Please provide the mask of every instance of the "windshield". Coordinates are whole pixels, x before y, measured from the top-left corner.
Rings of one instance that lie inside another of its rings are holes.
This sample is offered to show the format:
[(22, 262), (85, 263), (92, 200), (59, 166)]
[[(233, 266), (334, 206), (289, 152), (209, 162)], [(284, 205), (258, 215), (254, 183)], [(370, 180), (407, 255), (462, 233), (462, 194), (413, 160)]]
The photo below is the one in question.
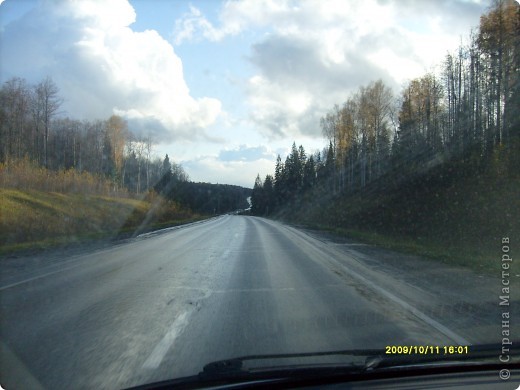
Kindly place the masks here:
[(519, 5), (517, 1), (285, 1), (6, 0), (0, 2), (0, 381), (3, 388), (125, 388), (207, 372), (229, 373), (229, 367), (263, 369), (341, 366), (376, 372), (381, 366), (426, 367), (425, 356), (447, 365), (481, 364), (481, 356), (495, 364), (496, 383), (510, 382), (514, 345), (520, 338), (520, 268), (516, 265), (520, 238)]

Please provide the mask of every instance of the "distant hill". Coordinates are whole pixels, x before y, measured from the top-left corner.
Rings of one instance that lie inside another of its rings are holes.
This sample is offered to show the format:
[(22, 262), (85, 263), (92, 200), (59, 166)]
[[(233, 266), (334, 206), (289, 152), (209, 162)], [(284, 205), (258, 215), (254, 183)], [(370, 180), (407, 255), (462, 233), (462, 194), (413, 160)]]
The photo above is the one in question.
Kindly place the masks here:
[(201, 182), (179, 181), (171, 184), (167, 188), (163, 193), (167, 198), (173, 200), (181, 205), (190, 209), (194, 212), (207, 215), (226, 213), (248, 208), (249, 204), (246, 199), (251, 196), (251, 189), (235, 185), (219, 184), (214, 184)]

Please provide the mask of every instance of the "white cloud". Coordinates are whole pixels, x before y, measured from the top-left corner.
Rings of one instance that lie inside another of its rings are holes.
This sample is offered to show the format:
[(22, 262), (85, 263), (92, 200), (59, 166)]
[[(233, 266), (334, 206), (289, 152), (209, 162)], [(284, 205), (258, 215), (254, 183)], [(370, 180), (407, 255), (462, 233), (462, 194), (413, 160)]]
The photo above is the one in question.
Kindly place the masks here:
[(242, 144), (235, 148), (231, 149), (227, 148), (219, 152), (218, 159), (222, 161), (250, 162), (262, 159), (266, 159), (272, 162), (276, 157), (275, 152), (270, 152), (266, 146), (260, 146), (252, 147)]
[(218, 41), (226, 35), (231, 34), (233, 29), (231, 26), (224, 30), (215, 28), (202, 14), (199, 9), (193, 6), (190, 6), (190, 12), (185, 14), (182, 18), (177, 20), (175, 24), (174, 37), (174, 43), (179, 46), (183, 41), (195, 39), (195, 36), (201, 34), (206, 39), (213, 41)]
[(202, 156), (197, 159), (182, 162), (183, 167), (186, 169), (192, 181), (205, 181), (215, 183), (230, 183), (250, 188), (252, 188), (255, 176), (259, 173), (262, 178), (267, 174), (272, 174), (274, 170), (275, 160), (271, 159), (263, 158), (251, 161), (234, 160), (230, 161), (222, 161), (216, 156)]
[(471, 28), (478, 24), (480, 14), (485, 10), (485, 5), (467, 0), (425, 0), (418, 2), (410, 0), (375, 0), (357, 1), (331, 0), (290, 0), (280, 1), (238, 0), (226, 2), (220, 11), (220, 25), (211, 24), (200, 11), (194, 9), (178, 23), (176, 33), (177, 43), (204, 38), (216, 42), (227, 36), (254, 29), (265, 32), (259, 40), (253, 44), (249, 58), (256, 67), (257, 73), (249, 78), (246, 88), (250, 110), (250, 118), (265, 135), (271, 138), (305, 135), (320, 136), (319, 119), (333, 104), (340, 103), (360, 86), (380, 78), (398, 93), (401, 85), (407, 80), (420, 76), (442, 61), (447, 51), (455, 50), (463, 37), (468, 36)]
[(269, 25), (277, 21), (281, 23), (293, 12), (298, 10), (298, 6), (292, 5), (293, 1), (279, 0), (266, 0), (262, 1), (252, 0), (242, 0), (240, 1), (226, 1), (221, 11), (220, 18), (221, 23), (220, 26), (216, 26), (209, 21), (201, 12), (198, 8), (190, 5), (190, 11), (182, 16), (182, 18), (176, 21), (173, 34), (175, 44), (178, 45), (185, 41), (196, 40), (203, 38), (213, 41), (219, 41), (225, 37), (231, 35), (235, 35), (248, 28)]
[(251, 188), (258, 173), (263, 178), (268, 174), (273, 174), (277, 154), (284, 154), (285, 150), (277, 149), (273, 149), (274, 146), (240, 144), (220, 150), (218, 153), (207, 153), (181, 161), (182, 165), (193, 181), (206, 181), (233, 184)]
[(69, 116), (89, 118), (104, 118), (114, 113), (126, 117), (135, 131), (150, 131), (157, 141), (184, 138), (205, 137), (204, 129), (215, 122), (222, 110), (220, 101), (214, 98), (206, 97), (196, 99), (192, 97), (184, 79), (182, 63), (171, 45), (154, 30), (135, 32), (129, 27), (136, 19), (135, 11), (127, 0), (113, 0), (109, 2), (83, 0), (79, 1), (45, 2), (21, 18), (7, 25), (2, 34), (3, 53), (1, 63), (4, 76), (24, 76), (34, 83), (48, 74), (54, 78), (65, 101), (64, 108)]

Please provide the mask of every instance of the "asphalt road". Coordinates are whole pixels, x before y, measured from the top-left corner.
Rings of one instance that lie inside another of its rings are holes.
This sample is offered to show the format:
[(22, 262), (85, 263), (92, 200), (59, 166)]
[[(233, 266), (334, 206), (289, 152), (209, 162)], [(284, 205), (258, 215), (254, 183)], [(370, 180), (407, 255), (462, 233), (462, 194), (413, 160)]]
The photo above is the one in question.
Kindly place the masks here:
[(0, 382), (4, 388), (119, 388), (198, 373), (208, 362), (242, 355), (324, 351), (355, 348), (383, 348), (387, 345), (435, 345), (470, 344), (479, 334), (470, 339), (461, 329), (466, 326), (438, 313), (425, 310), (424, 303), (444, 298), (355, 254), (354, 244), (340, 246), (292, 227), (260, 218), (240, 216), (224, 216), (178, 229), (148, 235), (89, 253), (29, 264), (4, 263), (0, 283)]

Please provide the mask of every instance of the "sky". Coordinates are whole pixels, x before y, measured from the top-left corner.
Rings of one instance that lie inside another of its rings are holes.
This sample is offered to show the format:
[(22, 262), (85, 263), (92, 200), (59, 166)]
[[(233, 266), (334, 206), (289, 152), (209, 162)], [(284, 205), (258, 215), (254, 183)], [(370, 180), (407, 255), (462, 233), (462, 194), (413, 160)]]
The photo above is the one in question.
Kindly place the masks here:
[(162, 158), (166, 155), (184, 167), (191, 180), (253, 187), (256, 174), (273, 174), (276, 155), (286, 156), (293, 142), (303, 145), (309, 154), (327, 145), (320, 128), (320, 119), (336, 104), (340, 105), (361, 86), (380, 79), (398, 95), (407, 81), (437, 69), (447, 53), (455, 51), (468, 37), (490, 5), (490, 0), (239, 0), (227, 1), (205, 0), (53, 0), (0, 0), (0, 83), (17, 76), (35, 84), (49, 75), (55, 81), (63, 98), (62, 115), (81, 120), (107, 119), (114, 114), (124, 117), (135, 137), (151, 136), (155, 144), (154, 153)]

